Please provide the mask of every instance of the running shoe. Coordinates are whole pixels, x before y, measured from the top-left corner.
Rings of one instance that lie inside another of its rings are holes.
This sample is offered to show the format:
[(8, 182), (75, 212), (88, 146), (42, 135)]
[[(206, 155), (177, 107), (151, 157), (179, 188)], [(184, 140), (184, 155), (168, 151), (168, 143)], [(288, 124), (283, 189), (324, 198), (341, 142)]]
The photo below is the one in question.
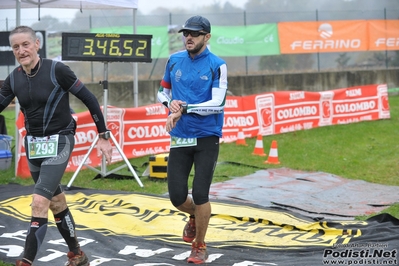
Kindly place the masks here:
[(75, 253), (71, 252), (67, 252), (68, 260), (65, 264), (65, 266), (89, 266), (90, 264), (88, 258), (84, 252), (82, 250), (80, 255), (73, 254)]
[(192, 250), (190, 255), (188, 259), (187, 260), (188, 263), (201, 264), (205, 263), (208, 257), (208, 253), (206, 248), (206, 244), (204, 243), (199, 243), (193, 242), (192, 245)]
[(20, 260), (17, 260), (15, 265), (18, 266), (31, 266), (31, 264), (24, 262)]
[(191, 243), (195, 238), (196, 234), (195, 219), (194, 215), (190, 215), (189, 221), (186, 224), (183, 231), (183, 240), (188, 243)]

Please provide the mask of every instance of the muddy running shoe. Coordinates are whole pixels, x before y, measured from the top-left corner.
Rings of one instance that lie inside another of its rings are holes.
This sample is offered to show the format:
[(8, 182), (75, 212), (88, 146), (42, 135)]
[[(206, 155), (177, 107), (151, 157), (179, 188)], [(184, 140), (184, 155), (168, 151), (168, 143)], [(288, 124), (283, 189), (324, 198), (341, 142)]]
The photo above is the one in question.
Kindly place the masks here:
[(191, 243), (195, 238), (196, 234), (195, 219), (194, 215), (190, 215), (189, 221), (186, 224), (183, 231), (183, 240), (188, 243)]
[(84, 252), (82, 250), (80, 255), (76, 255), (72, 252), (67, 252), (68, 260), (65, 264), (65, 266), (89, 266), (90, 264), (88, 258)]
[(20, 260), (17, 260), (15, 265), (18, 266), (31, 266), (31, 264), (24, 262)]
[(192, 250), (190, 255), (188, 259), (187, 260), (188, 263), (201, 264), (205, 263), (208, 257), (208, 253), (206, 248), (206, 244), (204, 243), (199, 243), (193, 242), (192, 245)]

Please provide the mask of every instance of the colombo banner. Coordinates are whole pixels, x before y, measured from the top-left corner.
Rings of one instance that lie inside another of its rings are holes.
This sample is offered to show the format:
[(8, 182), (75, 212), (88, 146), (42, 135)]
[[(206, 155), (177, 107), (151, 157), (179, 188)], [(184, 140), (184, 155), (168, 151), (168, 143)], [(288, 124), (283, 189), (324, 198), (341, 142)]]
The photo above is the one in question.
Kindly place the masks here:
[[(387, 84), (374, 84), (319, 92), (299, 91), (282, 91), (244, 96), (228, 96), (226, 102), (222, 141), (227, 143), (236, 141), (240, 128), (246, 137), (255, 137), (259, 135), (272, 135), (325, 126), (391, 118), (389, 109)], [(170, 148), (170, 137), (166, 130), (165, 126), (168, 110), (161, 104), (154, 104), (135, 108), (120, 108), (111, 106), (107, 106), (107, 126), (128, 159), (168, 152)], [(88, 111), (73, 115), (77, 122), (77, 131), (75, 137), (75, 147), (66, 171), (75, 171), (81, 163), (97, 135), (97, 130)], [(19, 141), (19, 158), (17, 158), (17, 175), (21, 177), (30, 177), (23, 141)], [(89, 156), (85, 163), (93, 167), (101, 166), (101, 158), (97, 156), (97, 152), (93, 151)], [(16, 122), (21, 139), (26, 135), (22, 113)], [(114, 147), (113, 162), (124, 160), (115, 147)]]

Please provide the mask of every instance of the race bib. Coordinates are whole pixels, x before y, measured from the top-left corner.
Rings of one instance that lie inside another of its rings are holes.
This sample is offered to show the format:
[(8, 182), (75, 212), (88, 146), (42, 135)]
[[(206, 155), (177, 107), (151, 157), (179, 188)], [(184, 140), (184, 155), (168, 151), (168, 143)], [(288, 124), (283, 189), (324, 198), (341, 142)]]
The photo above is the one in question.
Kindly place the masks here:
[(39, 137), (27, 136), (28, 149), (28, 153), (29, 159), (46, 158), (50, 157), (54, 157), (57, 155), (59, 136), (57, 133), (56, 135), (54, 135), (43, 137)]
[(169, 147), (174, 148), (183, 147), (196, 146), (197, 144), (197, 139), (195, 138), (185, 138), (175, 137), (171, 137), (171, 146)]

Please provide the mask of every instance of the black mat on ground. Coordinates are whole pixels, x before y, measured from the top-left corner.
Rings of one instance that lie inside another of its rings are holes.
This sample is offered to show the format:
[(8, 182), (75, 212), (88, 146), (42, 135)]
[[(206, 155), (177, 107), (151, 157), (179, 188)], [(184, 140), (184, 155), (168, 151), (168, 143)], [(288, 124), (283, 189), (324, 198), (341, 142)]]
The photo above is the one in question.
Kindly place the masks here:
[[(238, 266), (251, 265), (321, 265), (339, 264), (376, 265), (384, 263), (390, 265), (398, 265), (397, 254), (399, 247), (399, 221), (388, 215), (380, 215), (367, 221), (317, 220), (285, 210), (278, 210), (251, 204), (214, 200), (212, 207), (212, 215), (207, 237), (207, 242), (209, 253), (208, 265)], [(101, 191), (74, 187), (66, 192), (70, 207), (78, 226), (77, 231), (83, 249), (89, 256), (91, 266), (100, 265), (108, 266), (134, 265), (138, 266), (171, 265), (185, 265), (191, 246), (181, 240), (181, 234), (187, 217), (173, 208), (166, 197), (114, 191)], [(29, 221), (32, 186), (10, 185), (0, 186), (0, 260), (13, 263), (23, 252), (24, 241)], [(50, 225), (35, 265), (63, 265), (66, 259), (67, 248), (50, 217)]]

